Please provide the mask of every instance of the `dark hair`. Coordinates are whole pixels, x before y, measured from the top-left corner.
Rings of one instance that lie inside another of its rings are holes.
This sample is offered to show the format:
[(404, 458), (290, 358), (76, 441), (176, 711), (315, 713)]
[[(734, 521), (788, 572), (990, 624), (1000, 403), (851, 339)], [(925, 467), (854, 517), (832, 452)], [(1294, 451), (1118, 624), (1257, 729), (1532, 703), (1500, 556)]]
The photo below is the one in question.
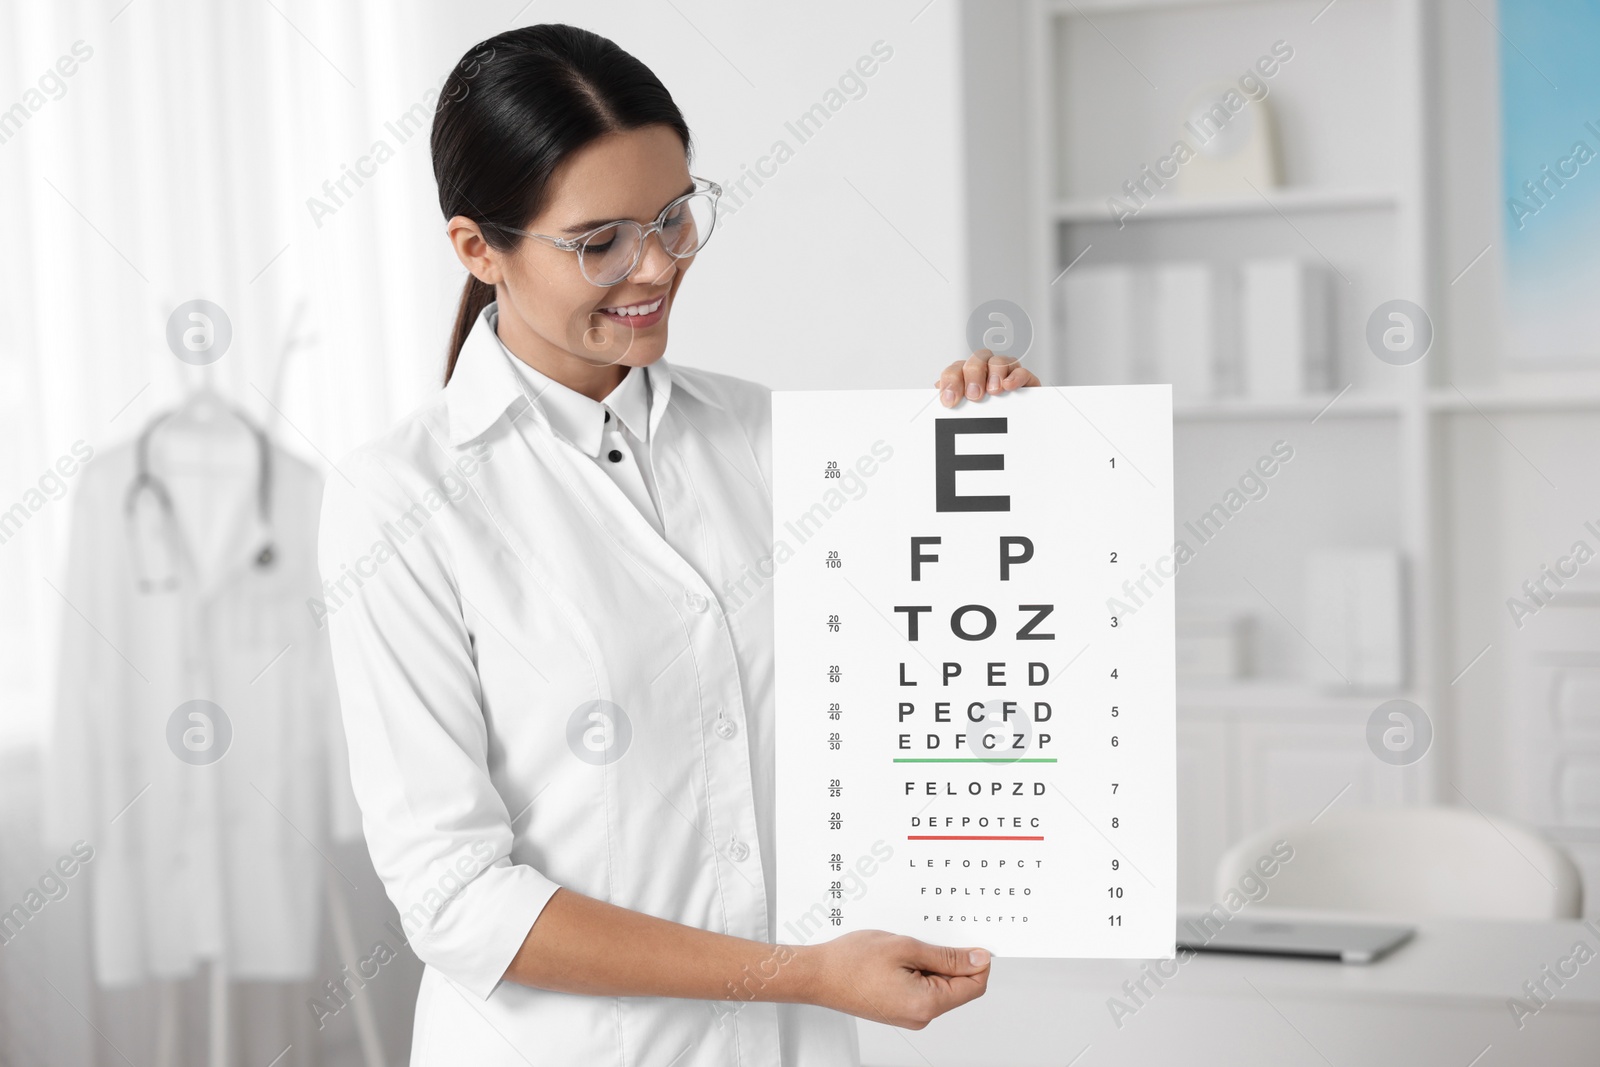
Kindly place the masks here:
[[(692, 142), (686, 122), (667, 89), (649, 68), (609, 39), (566, 24), (539, 24), (506, 31), (474, 46), (453, 69), (442, 88), (431, 131), (432, 161), (444, 218), (460, 215), (478, 222), (490, 247), (506, 251), (522, 239), (500, 227), (523, 227), (543, 209), (550, 176), (571, 153), (606, 134), (660, 124), (675, 130), (689, 155)], [(444, 378), (447, 383), (476, 318), (495, 297), (494, 287), (470, 275), (463, 291), (449, 346)]]

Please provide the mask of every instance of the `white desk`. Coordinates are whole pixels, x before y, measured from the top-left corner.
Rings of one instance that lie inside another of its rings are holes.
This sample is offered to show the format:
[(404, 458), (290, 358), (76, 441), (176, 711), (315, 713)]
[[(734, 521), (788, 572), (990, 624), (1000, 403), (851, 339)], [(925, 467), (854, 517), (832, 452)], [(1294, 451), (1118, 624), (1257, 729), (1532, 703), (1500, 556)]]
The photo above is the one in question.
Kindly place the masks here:
[[(1520, 922), (1432, 919), (1417, 921), (1414, 939), (1370, 966), (1204, 953), (1190, 958), (1159, 988), (1147, 979), (1148, 999), (1117, 1025), (1107, 1004), (1113, 996), (1135, 1006), (1121, 986), (1144, 975), (1142, 961), (996, 959), (986, 995), (914, 1032), (861, 1022), (862, 1063), (871, 1067), (1068, 1067), (1100, 1067), (1112, 1064), (1252, 1066), (1257, 1065), (1502, 1067), (1506, 1065), (1600, 1065), (1600, 921), (1592, 928), (1578, 921)], [(1571, 954), (1580, 941), (1596, 953), (1551, 998), (1519, 1028), (1508, 1005), (1510, 997), (1527, 998), (1521, 986)], [(1287, 912), (1252, 907), (1249, 918), (1289, 917)]]

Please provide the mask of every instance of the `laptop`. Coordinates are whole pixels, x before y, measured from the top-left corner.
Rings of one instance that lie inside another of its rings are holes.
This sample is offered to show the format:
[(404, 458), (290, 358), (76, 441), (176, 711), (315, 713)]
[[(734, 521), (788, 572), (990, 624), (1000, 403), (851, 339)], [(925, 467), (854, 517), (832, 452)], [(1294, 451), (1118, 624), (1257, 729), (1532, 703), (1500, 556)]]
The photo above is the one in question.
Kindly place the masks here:
[(1258, 920), (1233, 916), (1220, 923), (1213, 912), (1179, 913), (1177, 924), (1177, 947), (1195, 951), (1283, 956), (1335, 960), (1347, 963), (1372, 963), (1412, 938), (1415, 927), (1391, 924), (1314, 920)]

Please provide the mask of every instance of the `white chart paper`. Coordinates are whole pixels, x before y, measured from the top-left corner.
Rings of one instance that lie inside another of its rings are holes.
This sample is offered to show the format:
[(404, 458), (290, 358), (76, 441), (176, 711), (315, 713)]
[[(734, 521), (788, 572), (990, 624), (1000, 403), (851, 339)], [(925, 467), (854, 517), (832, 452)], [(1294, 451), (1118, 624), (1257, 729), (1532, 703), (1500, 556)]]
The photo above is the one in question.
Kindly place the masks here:
[(1171, 958), (1175, 918), (1175, 742), (1172, 435), (1170, 386), (1034, 387), (944, 409), (931, 389), (781, 392), (773, 395), (778, 940), (809, 944), (859, 929), (883, 929), (940, 944), (981, 946), (1006, 956)]

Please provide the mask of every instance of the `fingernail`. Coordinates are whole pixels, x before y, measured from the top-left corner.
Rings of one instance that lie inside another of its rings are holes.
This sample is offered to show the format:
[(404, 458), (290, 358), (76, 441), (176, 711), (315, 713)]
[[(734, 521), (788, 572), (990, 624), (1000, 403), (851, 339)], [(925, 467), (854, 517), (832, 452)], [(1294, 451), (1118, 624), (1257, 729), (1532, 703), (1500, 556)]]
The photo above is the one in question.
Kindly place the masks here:
[(956, 399), (956, 390), (952, 387), (947, 387), (943, 390), (942, 399), (944, 404), (949, 405), (953, 404)]
[(984, 966), (990, 961), (990, 955), (986, 950), (980, 949), (975, 949), (970, 951), (969, 956), (970, 963), (975, 966)]
[(983, 391), (980, 385), (976, 382), (970, 382), (967, 387), (967, 397), (970, 399), (979, 399), (982, 395)]
[(997, 373), (990, 376), (988, 384), (989, 391), (994, 392), (999, 390), (1001, 382), (1001, 376)]

